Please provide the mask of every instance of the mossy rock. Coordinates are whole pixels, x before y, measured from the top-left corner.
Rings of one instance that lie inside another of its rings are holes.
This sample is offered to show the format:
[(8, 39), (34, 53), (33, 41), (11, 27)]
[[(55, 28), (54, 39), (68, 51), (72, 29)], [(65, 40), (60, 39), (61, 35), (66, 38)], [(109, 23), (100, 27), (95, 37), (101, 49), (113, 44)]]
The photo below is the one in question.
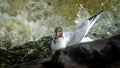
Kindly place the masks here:
[[(3, 62), (5, 63), (0, 63), (0, 67), (4, 66), (3, 65), (7, 66), (8, 65), (19, 64), (24, 62), (28, 62), (33, 60), (46, 58), (47, 57), (51, 55), (52, 55), (52, 51), (50, 47), (51, 41), (52, 41), (52, 37), (48, 36), (44, 36), (46, 37), (43, 37), (40, 39), (36, 41), (34, 41), (28, 42), (22, 45), (17, 45), (16, 47), (10, 48), (9, 48), (5, 51), (9, 53), (10, 54), (5, 53), (5, 56), (8, 58), (4, 58), (4, 60), (0, 59), (1, 62)], [(6, 43), (6, 46), (9, 46), (9, 44), (7, 45)], [(4, 57), (4, 56), (0, 56), (0, 57)], [(5, 61), (10, 61), (8, 62)]]

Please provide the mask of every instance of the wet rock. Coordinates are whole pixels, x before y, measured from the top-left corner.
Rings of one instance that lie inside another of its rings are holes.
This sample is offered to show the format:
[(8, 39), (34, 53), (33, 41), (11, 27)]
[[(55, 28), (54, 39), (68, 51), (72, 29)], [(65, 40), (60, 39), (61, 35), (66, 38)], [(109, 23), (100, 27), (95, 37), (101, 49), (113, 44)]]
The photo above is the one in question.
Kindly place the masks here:
[[(116, 35), (116, 36), (106, 39), (97, 40), (92, 42), (87, 42), (87, 43), (80, 43), (80, 44), (76, 44), (77, 45), (71, 46), (71, 47), (67, 47), (67, 48), (56, 51), (55, 54), (52, 55), (48, 55), (48, 56), (44, 55), (44, 57), (40, 57), (38, 58), (38, 56), (37, 55), (42, 54), (42, 55), (45, 54), (45, 52), (43, 51), (40, 52), (41, 51), (33, 50), (33, 52), (30, 53), (30, 52), (26, 56), (24, 55), (24, 58), (20, 65), (20, 63), (16, 63), (14, 61), (12, 61), (13, 65), (9, 65), (9, 66), (8, 65), (5, 66), (4, 64), (0, 65), (6, 67), (6, 68), (50, 68), (51, 67), (51, 68), (120, 68), (120, 58), (119, 57), (120, 57), (120, 46), (119, 45), (120, 45), (120, 35)], [(15, 58), (18, 57), (19, 52), (18, 54), (16, 54), (9, 51), (2, 51), (0, 52), (2, 54), (5, 54), (1, 56), (8, 56), (9, 55), (13, 56), (13, 57), (15, 61), (18, 62), (18, 58), (17, 58), (17, 61), (16, 60)], [(33, 49), (36, 48), (35, 46), (32, 45), (36, 45), (33, 42), (29, 44), (28, 46), (31, 46), (31, 47), (27, 47), (27, 48), (33, 48)], [(7, 58), (6, 57), (3, 57), (3, 59), (8, 59), (8, 57)], [(4, 61), (6, 65), (7, 62), (6, 61)], [(11, 58), (9, 58), (9, 62)], [(24, 60), (29, 59), (27, 61)], [(46, 53), (46, 54), (49, 54), (49, 53)], [(48, 57), (48, 58), (45, 58), (45, 57)], [(26, 47), (24, 47), (25, 49)], [(17, 50), (16, 48), (15, 50)], [(15, 55), (17, 56), (15, 57)], [(22, 57), (23, 58), (23, 56)], [(35, 58), (37, 58), (35, 59)], [(44, 39), (45, 40), (45, 39)], [(39, 48), (38, 49), (39, 49)], [(14, 51), (14, 50), (13, 50)], [(46, 51), (47, 52), (47, 51)], [(49, 51), (48, 51), (49, 52)], [(20, 56), (20, 55), (19, 55)], [(34, 57), (34, 58), (33, 58)], [(43, 58), (44, 58), (44, 59)], [(21, 60), (21, 59), (20, 59)], [(3, 61), (3, 60), (2, 60)], [(24, 61), (24, 62), (23, 62)]]
[[(29, 62), (36, 59), (42, 59), (51, 55), (52, 53), (50, 46), (50, 45), (52, 38), (49, 36), (45, 36), (47, 37), (42, 37), (40, 40), (36, 41), (34, 41), (28, 42), (22, 45), (17, 45), (17, 46), (12, 48), (8, 47), (6, 48), (8, 49), (2, 49), (1, 47), (0, 52), (0, 67), (4, 67), (2, 68), (7, 67), (9, 68), (9, 66), (13, 66), (15, 64), (19, 64), (25, 62), (23, 63), (28, 62)], [(6, 46), (9, 46), (9, 44), (6, 44)]]
[(15, 65), (14, 68), (27, 68), (25, 67), (30, 68), (51, 68), (49, 67), (56, 68), (120, 68), (120, 57), (119, 59), (120, 55), (120, 35), (117, 35), (108, 39), (98, 40), (91, 42), (83, 43), (74, 45), (74, 46), (59, 50), (54, 53), (56, 54), (54, 54), (50, 57), (48, 58), (50, 59), (46, 58), (42, 61), (41, 60), (37, 60), (22, 64), (18, 65)]

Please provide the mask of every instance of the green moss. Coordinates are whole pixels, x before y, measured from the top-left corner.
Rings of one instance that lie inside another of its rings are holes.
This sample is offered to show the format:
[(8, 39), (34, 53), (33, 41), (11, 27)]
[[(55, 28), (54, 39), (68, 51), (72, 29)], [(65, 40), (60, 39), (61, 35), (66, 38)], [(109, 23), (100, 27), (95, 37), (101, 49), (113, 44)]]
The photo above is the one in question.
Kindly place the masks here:
[[(5, 56), (0, 56), (1, 57), (5, 58), (3, 59), (5, 60), (1, 59), (0, 60), (2, 62), (4, 63), (1, 64), (1, 68), (4, 64), (7, 65), (20, 64), (21, 63), (31, 61), (37, 59), (42, 59), (47, 57), (51, 55), (52, 53), (52, 49), (51, 51), (50, 45), (52, 38), (49, 36), (45, 36), (47, 37), (42, 37), (40, 40), (36, 41), (28, 42), (22, 45), (19, 45), (15, 47), (11, 48), (8, 47), (8, 50), (4, 51), (2, 49), (3, 54), (6, 54), (4, 55), (8, 57), (6, 58), (3, 57)], [(12, 44), (9, 43), (5, 43), (7, 47), (8, 46)], [(5, 61), (10, 61), (8, 62)]]

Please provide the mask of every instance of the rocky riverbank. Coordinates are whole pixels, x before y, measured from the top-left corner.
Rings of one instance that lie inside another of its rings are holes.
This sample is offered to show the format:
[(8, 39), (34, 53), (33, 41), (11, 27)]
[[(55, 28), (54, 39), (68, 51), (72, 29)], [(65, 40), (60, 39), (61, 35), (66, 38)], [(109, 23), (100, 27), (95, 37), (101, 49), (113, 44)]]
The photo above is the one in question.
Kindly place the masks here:
[(120, 43), (120, 35), (117, 35), (108, 39), (98, 40), (92, 42), (77, 44), (75, 46), (69, 47), (65, 49), (59, 50), (54, 54), (51, 56), (47, 58), (45, 58), (41, 61), (40, 59), (25, 63), (23, 63), (18, 65), (12, 66), (15, 68), (120, 68), (120, 45), (119, 47)]

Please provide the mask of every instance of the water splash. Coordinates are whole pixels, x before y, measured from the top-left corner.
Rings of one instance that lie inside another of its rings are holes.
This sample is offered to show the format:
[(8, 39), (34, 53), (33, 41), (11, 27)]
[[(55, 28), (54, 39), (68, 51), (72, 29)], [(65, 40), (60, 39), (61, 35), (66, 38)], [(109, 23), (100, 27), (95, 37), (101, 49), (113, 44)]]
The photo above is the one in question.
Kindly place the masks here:
[[(73, 0), (70, 0), (70, 3), (67, 1), (63, 1), (55, 0), (57, 1), (47, 0), (18, 0), (20, 1), (12, 0), (0, 0), (0, 44), (3, 45), (5, 41), (7, 41), (11, 42), (12, 46), (18, 45), (31, 41), (37, 40), (44, 36), (50, 35), (54, 32), (54, 28), (57, 26), (62, 26), (65, 32), (66, 31), (72, 30), (76, 28), (84, 21), (94, 13), (94, 15), (96, 11), (93, 8), (95, 8), (96, 10), (97, 8), (93, 5), (96, 5), (100, 3), (96, 2), (97, 4), (92, 5), (92, 9), (91, 7), (89, 7), (88, 3), (92, 3), (94, 2), (89, 2), (79, 1), (73, 2)], [(120, 18), (119, 9), (118, 10), (119, 5), (115, 5), (110, 2), (110, 5), (113, 5), (112, 10), (109, 10), (104, 13), (104, 14), (97, 22), (92, 28), (89, 33), (88, 36), (95, 38), (107, 37), (111, 36), (120, 32), (119, 23)], [(108, 1), (105, 1), (100, 4), (100, 5), (102, 5), (104, 9), (107, 8), (106, 3)], [(67, 14), (68, 18), (72, 18), (73, 21), (70, 21), (74, 23), (70, 23), (69, 19), (65, 18)], [(67, 6), (71, 6), (71, 4), (73, 8), (68, 7), (64, 7)], [(77, 12), (73, 12), (71, 11), (76, 10), (77, 8)], [(75, 16), (72, 14), (70, 14), (70, 12), (75, 14)], [(98, 8), (98, 11), (103, 8)], [(59, 3), (60, 3), (59, 5), (55, 5)], [(67, 4), (66, 6), (66, 2), (67, 2)], [(61, 11), (64, 10), (64, 12)], [(69, 10), (66, 9), (71, 9)], [(57, 9), (57, 13), (56, 11)], [(74, 16), (71, 16), (72, 15)]]
[[(21, 9), (18, 5), (18, 8), (14, 7), (13, 8), (12, 6), (14, 6), (9, 3), (10, 2), (4, 1), (3, 1), (4, 3), (2, 7), (4, 8), (4, 13), (2, 10), (0, 13), (0, 41), (1, 45), (6, 41), (10, 41), (12, 44), (12, 46), (19, 45), (29, 41), (34, 41), (39, 39), (44, 36), (49, 35), (51, 35), (53, 32), (55, 27), (58, 26), (62, 26), (64, 28), (70, 24), (67, 24), (67, 20), (62, 16), (55, 14), (53, 10), (53, 6), (49, 6), (47, 2), (43, 0), (39, 1), (41, 2), (32, 1), (28, 1), (24, 7), (23, 5)], [(9, 14), (9, 9), (7, 8), (10, 8), (12, 7), (12, 9), (14, 9), (12, 14), (11, 10)], [(17, 13), (14, 14), (14, 11), (16, 10)], [(4, 5), (5, 6), (6, 4), (6, 7), (3, 7)], [(69, 29), (68, 27), (67, 29)], [(7, 6), (8, 5), (10, 6)]]
[(108, 38), (112, 36), (116, 35), (120, 33), (120, 27), (119, 29), (120, 23), (120, 21), (119, 23), (117, 18), (115, 18), (115, 15), (113, 11), (112, 10), (108, 10), (104, 12), (104, 13), (97, 22), (92, 28), (89, 32), (88, 35), (89, 36), (95, 39)]

